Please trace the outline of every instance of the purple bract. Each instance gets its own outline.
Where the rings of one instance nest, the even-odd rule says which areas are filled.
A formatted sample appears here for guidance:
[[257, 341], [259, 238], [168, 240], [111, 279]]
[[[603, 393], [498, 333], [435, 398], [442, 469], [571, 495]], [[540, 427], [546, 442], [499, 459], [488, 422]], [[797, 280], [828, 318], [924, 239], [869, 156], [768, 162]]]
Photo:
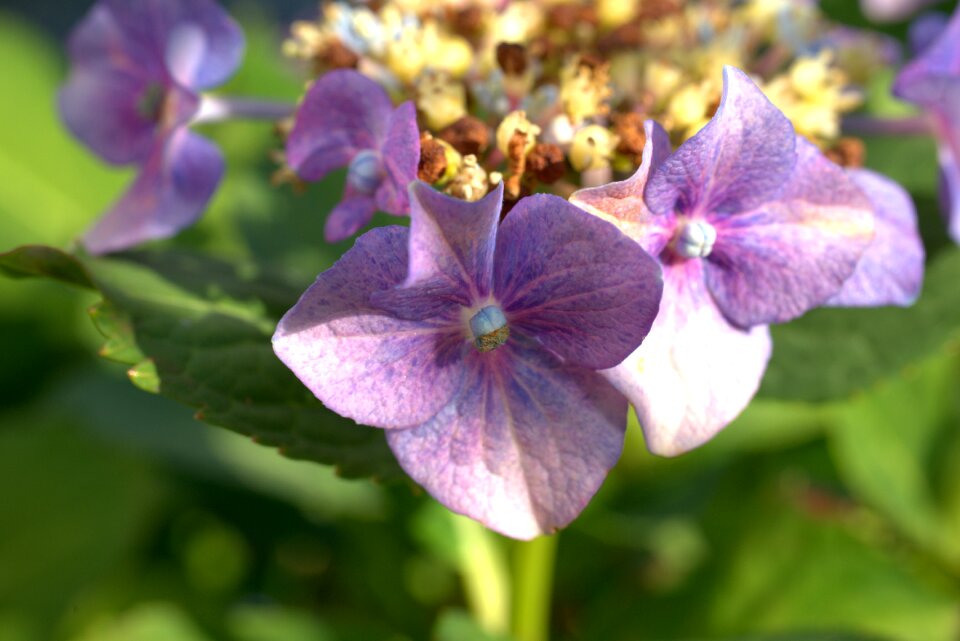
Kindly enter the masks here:
[[614, 223], [663, 263], [664, 295], [660, 313], [646, 342], [620, 365], [603, 373], [636, 407], [650, 450], [661, 455], [677, 454], [703, 443], [741, 412], [756, 391], [771, 352], [767, 324], [790, 320], [836, 296], [855, 269], [873, 239], [874, 219], [871, 202], [844, 171], [827, 160], [810, 142], [797, 137], [789, 121], [774, 107], [742, 71], [726, 67], [722, 102], [712, 121], [671, 155], [666, 133], [655, 123], [647, 122], [647, 143], [641, 168], [627, 181], [576, 192], [570, 200], [591, 212]]
[[69, 130], [104, 160], [115, 165], [135, 164], [141, 169], [131, 188], [84, 237], [84, 246], [94, 254], [126, 249], [146, 240], [168, 237], [198, 220], [224, 173], [224, 160], [219, 150], [205, 139], [189, 131], [188, 126], [200, 108], [199, 92], [224, 82], [238, 66], [245, 46], [242, 31], [226, 12], [209, 0], [100, 0], [74, 30], [68, 46], [72, 65], [67, 83], [60, 92], [58, 105]]
[[[960, 9], [958, 9], [939, 33], [935, 40], [920, 52], [919, 56], [904, 68], [895, 81], [893, 90], [896, 95], [921, 107], [929, 116], [938, 146], [941, 171], [941, 194], [951, 237], [960, 244]], [[923, 31], [930, 33], [929, 24]]]
[[388, 441], [403, 468], [442, 503], [512, 537], [529, 538], [565, 525], [582, 510], [620, 455], [626, 420], [627, 401], [595, 371], [614, 366], [637, 348], [653, 324], [661, 294], [660, 269], [652, 258], [613, 226], [585, 213], [558, 197], [543, 194], [522, 199], [500, 225], [503, 185], [473, 204], [448, 197], [417, 181], [410, 189], [412, 228], [389, 227], [370, 230], [329, 270], [323, 273], [281, 322], [274, 337], [275, 352], [328, 407], [361, 423], [388, 429]]
[[394, 109], [389, 97], [378, 83], [350, 69], [328, 72], [310, 87], [297, 112], [295, 123], [287, 142], [287, 161], [301, 178], [312, 181], [319, 180], [335, 169], [349, 167], [343, 199], [329, 215], [324, 229], [327, 242], [335, 242], [351, 237], [368, 223], [377, 209], [396, 215], [409, 214], [407, 186], [416, 179], [420, 153], [419, 133], [413, 102], [407, 102]]

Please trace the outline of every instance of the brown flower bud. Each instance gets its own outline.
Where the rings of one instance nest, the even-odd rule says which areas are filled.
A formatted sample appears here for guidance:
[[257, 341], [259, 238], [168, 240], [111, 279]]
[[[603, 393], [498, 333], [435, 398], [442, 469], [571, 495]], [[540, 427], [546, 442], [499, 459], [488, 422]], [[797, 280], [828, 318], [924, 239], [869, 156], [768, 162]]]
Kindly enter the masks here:
[[434, 183], [442, 177], [447, 167], [447, 162], [445, 150], [442, 144], [435, 140], [427, 133], [423, 133], [420, 140], [421, 148], [421, 152], [418, 167], [418, 178], [428, 183]]
[[619, 138], [619, 143], [615, 151], [630, 156], [635, 164], [640, 164], [646, 139], [644, 128], [644, 119], [641, 114], [634, 112], [615, 114], [613, 118], [614, 131]]
[[490, 134], [488, 128], [482, 121], [475, 117], [466, 115], [439, 131], [438, 137], [448, 143], [459, 152], [464, 155], [473, 154], [479, 156], [489, 147]]
[[521, 76], [526, 70], [528, 65], [526, 47], [517, 43], [499, 42], [496, 48], [496, 57], [498, 64], [504, 73], [509, 76]]
[[865, 147], [863, 141], [859, 139], [850, 137], [842, 137], [833, 146], [825, 151], [824, 155], [830, 160], [843, 167], [849, 167], [858, 168], [863, 166], [865, 159]]
[[318, 71], [322, 70], [337, 69], [356, 68], [359, 62], [359, 56], [337, 39], [331, 39], [319, 52], [316, 60], [316, 64]]
[[526, 160], [526, 167], [528, 172], [533, 174], [541, 183], [550, 184], [562, 178], [566, 172], [566, 165], [563, 150], [558, 146], [551, 143], [539, 143], [528, 153]]

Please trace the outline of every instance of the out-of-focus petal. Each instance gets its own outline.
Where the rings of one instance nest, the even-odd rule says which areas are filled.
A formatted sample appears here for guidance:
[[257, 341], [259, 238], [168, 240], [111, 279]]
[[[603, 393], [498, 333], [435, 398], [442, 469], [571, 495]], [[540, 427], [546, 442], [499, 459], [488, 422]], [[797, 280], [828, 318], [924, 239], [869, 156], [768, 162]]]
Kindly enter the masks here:
[[949, 22], [932, 44], [925, 48], [920, 56], [904, 67], [894, 82], [893, 91], [897, 96], [922, 106], [948, 114], [952, 122], [960, 122], [960, 41], [960, 10], [956, 10]]
[[203, 90], [223, 83], [239, 67], [245, 44], [242, 29], [217, 3], [210, 0], [103, 0], [94, 6], [72, 34], [69, 51], [75, 64], [126, 69], [136, 68], [140, 75], [153, 78], [170, 77], [183, 86], [196, 90]]
[[[960, 154], [960, 144], [949, 146], [941, 144], [939, 148], [939, 155], [941, 171], [940, 182], [940, 193], [943, 210], [947, 217], [949, 233], [955, 242], [960, 243]], [[957, 138], [960, 142], [960, 131], [956, 131]]]
[[795, 161], [795, 133], [789, 121], [764, 95], [745, 73], [728, 65], [724, 70], [724, 84], [723, 97], [717, 113], [703, 129], [686, 142], [656, 170], [652, 172], [645, 191], [645, 201], [654, 214], [667, 214], [674, 212], [691, 216], [704, 215], [718, 216], [752, 209], [776, 197], [791, 174]]
[[930, 46], [935, 42], [948, 25], [949, 17], [943, 13], [932, 11], [923, 14], [911, 23], [908, 32], [908, 42], [912, 56], [919, 56]]
[[324, 75], [311, 86], [296, 113], [294, 126], [287, 141], [286, 149], [287, 161], [300, 177], [306, 180], [319, 180], [332, 170], [347, 166], [358, 152], [365, 149], [378, 150], [385, 134], [392, 109], [390, 99], [382, 87], [372, 80], [353, 70], [335, 70]]
[[843, 170], [829, 161], [809, 142], [798, 138], [796, 168], [780, 198], [753, 210], [713, 221], [717, 231], [717, 240], [704, 268], [707, 285], [718, 306], [732, 323], [745, 328], [790, 320], [823, 303], [837, 293], [851, 275], [873, 236], [873, 210], [868, 199]]
[[391, 430], [386, 438], [406, 472], [446, 506], [510, 537], [526, 539], [564, 527], [583, 510], [621, 454], [626, 415], [626, 400], [595, 372], [566, 365], [540, 348], [512, 340], [497, 350], [483, 354], [474, 351], [467, 359], [468, 372], [457, 392], [432, 420], [413, 430]]
[[83, 242], [89, 252], [99, 254], [126, 249], [147, 240], [165, 238], [194, 223], [204, 211], [222, 177], [224, 170], [224, 159], [218, 148], [204, 138], [182, 127], [171, 134], [165, 142], [156, 146], [131, 187], [111, 209], [85, 236]]
[[381, 151], [381, 158], [386, 176], [376, 193], [377, 207], [383, 211], [396, 215], [409, 215], [408, 185], [416, 180], [420, 155], [419, 131], [416, 119], [416, 110], [412, 102], [405, 102], [391, 113], [384, 142]]
[[369, 300], [372, 293], [394, 287], [406, 277], [408, 230], [397, 226], [374, 229], [360, 237], [355, 244], [333, 267], [322, 274], [281, 321], [273, 338], [275, 353], [324, 404], [334, 411], [364, 424], [387, 428], [404, 428], [421, 424], [442, 409], [460, 388], [464, 374], [462, 352], [469, 345], [450, 319], [437, 318], [426, 321], [398, 320], [371, 306]]
[[324, 228], [324, 236], [326, 241], [330, 243], [340, 242], [352, 236], [370, 222], [376, 209], [376, 203], [372, 197], [354, 192], [348, 185], [343, 198], [328, 215]]
[[646, 136], [641, 165], [631, 177], [625, 180], [591, 188], [580, 189], [570, 196], [570, 202], [594, 215], [614, 224], [653, 256], [659, 255], [671, 238], [674, 220], [672, 213], [661, 215], [652, 214], [644, 201], [644, 191], [650, 174], [664, 162], [671, 152], [670, 141], [664, 129], [656, 121], [648, 120], [644, 125]]
[[701, 261], [682, 261], [664, 268], [664, 294], [659, 315], [643, 344], [619, 366], [601, 372], [635, 407], [649, 451], [662, 456], [677, 455], [703, 444], [729, 423], [746, 407], [758, 388], [771, 352], [771, 343], [767, 326], [759, 326], [745, 331], [730, 325], [716, 307], [703, 283]]
[[866, 17], [875, 22], [897, 22], [905, 19], [937, 0], [860, 0], [860, 6]]
[[658, 309], [662, 288], [659, 264], [636, 243], [611, 224], [581, 210], [557, 196], [540, 194], [523, 198], [512, 210], [499, 229], [494, 264], [494, 295], [503, 307], [511, 327], [531, 335], [568, 362], [592, 369], [610, 368], [635, 350], [649, 330]]
[[[76, 68], [58, 95], [59, 109], [65, 123], [71, 133], [105, 161], [114, 164], [123, 164], [145, 161], [156, 145], [158, 121], [144, 110], [143, 103], [151, 86], [149, 79], [122, 71], [96, 69]], [[158, 92], [162, 95], [163, 87], [156, 85]]]
[[924, 269], [924, 250], [917, 226], [916, 212], [908, 193], [894, 181], [872, 171], [851, 169], [847, 173], [869, 198], [874, 207], [875, 217], [875, 232], [873, 240], [862, 256], [853, 275], [846, 281], [838, 294], [829, 300], [829, 304], [835, 306], [855, 306], [910, 305], [917, 299], [922, 285]]
[[465, 303], [482, 300], [490, 294], [493, 271], [494, 250], [503, 196], [503, 182], [479, 201], [468, 202], [442, 194], [423, 182], [417, 181], [409, 186], [411, 208], [410, 269], [405, 286], [446, 281], [452, 293], [458, 292], [463, 296]]

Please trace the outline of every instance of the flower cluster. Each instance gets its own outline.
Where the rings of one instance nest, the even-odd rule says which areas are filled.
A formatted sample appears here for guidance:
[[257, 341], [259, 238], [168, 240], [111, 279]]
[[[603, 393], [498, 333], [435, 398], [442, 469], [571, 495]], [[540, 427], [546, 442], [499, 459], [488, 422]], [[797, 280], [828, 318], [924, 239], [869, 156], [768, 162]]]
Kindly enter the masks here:
[[[831, 26], [813, 3], [778, 0], [600, 2], [425, 3], [397, 0], [372, 7], [327, 3], [317, 22], [296, 22], [284, 49], [317, 73], [283, 131], [285, 171], [309, 182], [346, 168], [343, 198], [326, 219], [325, 240], [342, 241], [358, 233], [379, 209], [411, 224], [371, 229], [309, 288], [279, 324], [272, 342], [277, 355], [327, 407], [362, 424], [381, 427], [404, 470], [444, 504], [510, 536], [527, 538], [562, 527], [581, 511], [619, 457], [630, 404], [636, 409], [650, 451], [673, 456], [704, 443], [737, 416], [754, 396], [771, 354], [770, 325], [789, 321], [818, 306], [910, 305], [921, 291], [924, 257], [912, 202], [895, 182], [862, 167], [863, 145], [842, 134], [843, 115], [862, 104], [861, 82], [900, 54], [884, 37]], [[188, 130], [190, 123], [230, 111], [230, 102], [197, 93], [223, 80], [236, 66], [243, 39], [230, 19], [210, 2], [103, 0], [79, 27], [72, 44], [75, 66], [60, 100], [67, 125], [106, 160], [143, 167], [130, 193], [85, 237], [89, 251], [111, 251], [175, 232], [198, 216], [224, 171], [218, 150]], [[960, 241], [960, 16], [923, 23], [921, 51], [896, 80], [895, 93], [922, 107], [938, 140], [952, 234]], [[267, 109], [258, 114], [280, 119], [287, 112]]]

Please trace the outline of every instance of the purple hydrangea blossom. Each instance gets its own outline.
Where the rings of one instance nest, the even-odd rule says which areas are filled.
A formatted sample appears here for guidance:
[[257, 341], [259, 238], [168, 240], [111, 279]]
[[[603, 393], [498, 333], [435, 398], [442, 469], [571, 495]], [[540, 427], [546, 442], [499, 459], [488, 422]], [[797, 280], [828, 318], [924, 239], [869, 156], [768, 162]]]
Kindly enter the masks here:
[[[905, 67], [897, 77], [893, 90], [896, 95], [921, 107], [929, 117], [937, 141], [941, 171], [941, 194], [952, 238], [960, 244], [960, 10], [958, 8], [933, 42], [921, 51], [920, 55]], [[924, 31], [930, 33], [930, 24], [926, 24]]]
[[595, 371], [614, 366], [635, 350], [648, 332], [656, 314], [662, 289], [658, 263], [615, 227], [585, 213], [557, 196], [537, 195], [522, 199], [500, 225], [503, 185], [473, 204], [448, 197], [419, 181], [410, 187], [411, 228], [387, 227], [369, 231], [329, 270], [323, 273], [282, 320], [273, 339], [276, 353], [328, 408], [362, 423], [388, 429], [387, 439], [403, 468], [443, 504], [507, 535], [525, 539], [564, 526], [582, 510], [620, 455], [626, 421], [627, 401]]
[[[664, 293], [659, 316], [644, 344], [621, 364], [602, 373], [635, 405], [650, 451], [664, 455], [677, 454], [702, 444], [740, 413], [756, 391], [772, 349], [767, 324], [790, 320], [839, 296], [864, 302], [873, 294], [861, 283], [840, 294], [874, 237], [874, 213], [870, 201], [850, 176], [823, 156], [812, 144], [797, 136], [790, 124], [741, 70], [726, 67], [722, 103], [708, 125], [671, 155], [667, 135], [657, 123], [647, 122], [647, 142], [641, 168], [628, 181], [575, 192], [572, 202], [615, 224], [663, 263]], [[885, 267], [871, 265], [864, 269], [863, 281], [870, 285], [872, 277]], [[896, 271], [900, 257], [887, 255]]]
[[199, 92], [225, 82], [240, 63], [245, 41], [239, 26], [218, 5], [209, 0], [99, 0], [76, 27], [69, 42], [71, 73], [59, 96], [60, 111], [70, 131], [109, 164], [139, 166], [139, 173], [131, 187], [84, 237], [84, 245], [92, 254], [123, 250], [146, 240], [168, 237], [198, 220], [222, 177], [225, 164], [221, 153], [211, 142], [187, 129], [202, 105]]
[[326, 74], [311, 86], [297, 112], [294, 126], [287, 141], [287, 161], [301, 178], [312, 181], [319, 180], [335, 169], [349, 167], [343, 199], [330, 214], [325, 225], [325, 239], [334, 243], [352, 236], [368, 223], [377, 209], [396, 215], [406, 215], [410, 211], [406, 187], [416, 179], [420, 153], [419, 132], [414, 104], [407, 102], [394, 109], [386, 91], [374, 81], [353, 70], [337, 70]]

